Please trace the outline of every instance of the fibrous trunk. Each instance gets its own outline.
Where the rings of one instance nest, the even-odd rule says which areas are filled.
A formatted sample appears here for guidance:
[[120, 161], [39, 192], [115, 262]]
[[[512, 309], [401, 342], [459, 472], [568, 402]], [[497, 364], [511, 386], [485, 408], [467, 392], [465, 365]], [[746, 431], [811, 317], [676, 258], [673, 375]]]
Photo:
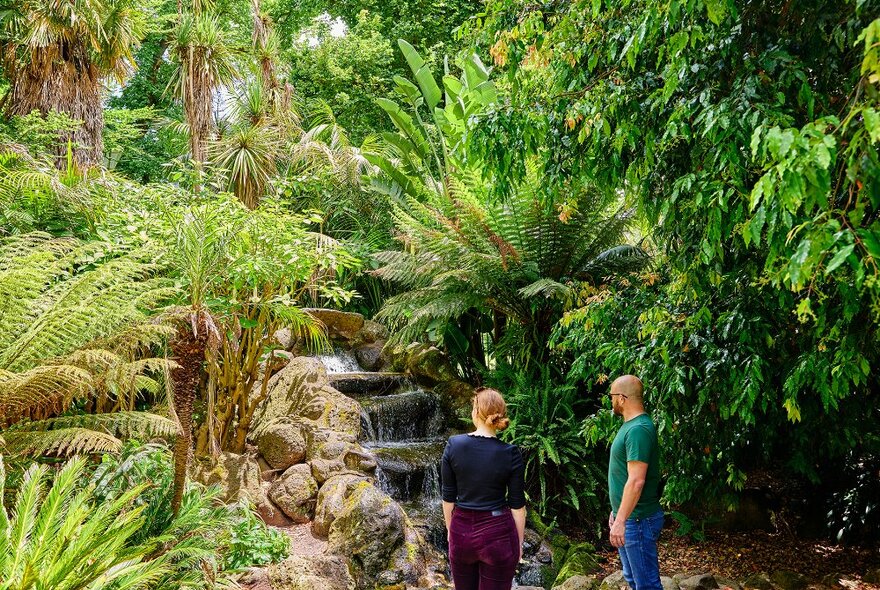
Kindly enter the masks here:
[[184, 65], [188, 71], [187, 75], [190, 82], [185, 88], [183, 103], [186, 119], [190, 129], [190, 147], [192, 160], [203, 164], [207, 159], [207, 143], [213, 129], [213, 94], [214, 90], [211, 83], [210, 75], [202, 65], [206, 63], [203, 55], [196, 55], [207, 51], [204, 47], [194, 46], [189, 48], [190, 55], [186, 57]]
[[173, 394], [174, 409], [180, 425], [181, 431], [176, 439], [173, 452], [174, 460], [174, 493], [172, 503], [172, 511], [176, 516], [181, 505], [192, 451], [193, 408], [199, 386], [202, 367], [204, 363], [208, 337], [205, 330], [194, 331], [192, 325], [184, 325], [179, 329], [176, 337], [171, 346], [175, 361], [178, 366], [172, 370]]
[[12, 72], [12, 87], [7, 104], [7, 111], [10, 116], [23, 116], [35, 111], [45, 115], [54, 110], [67, 115], [81, 123], [77, 129], [61, 137], [56, 149], [57, 165], [64, 168], [68, 141], [72, 142], [74, 164], [79, 168], [86, 168], [96, 165], [101, 161], [103, 149], [102, 135], [104, 122], [101, 94], [101, 83], [98, 69], [91, 61], [85, 47], [80, 44], [66, 44], [62, 46], [52, 45], [32, 51], [29, 61]]

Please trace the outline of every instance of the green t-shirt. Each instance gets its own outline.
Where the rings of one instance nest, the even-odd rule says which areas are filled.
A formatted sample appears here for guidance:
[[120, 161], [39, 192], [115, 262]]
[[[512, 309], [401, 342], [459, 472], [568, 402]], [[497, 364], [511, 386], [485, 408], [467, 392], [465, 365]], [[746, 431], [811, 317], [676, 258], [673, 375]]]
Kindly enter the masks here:
[[616, 515], [621, 502], [624, 488], [628, 478], [627, 461], [644, 462], [648, 464], [645, 484], [637, 504], [630, 517], [641, 518], [650, 516], [661, 510], [659, 502], [659, 490], [660, 476], [658, 446], [656, 429], [648, 414], [642, 414], [627, 421], [622, 425], [611, 446], [608, 476], [610, 497], [612, 509]]

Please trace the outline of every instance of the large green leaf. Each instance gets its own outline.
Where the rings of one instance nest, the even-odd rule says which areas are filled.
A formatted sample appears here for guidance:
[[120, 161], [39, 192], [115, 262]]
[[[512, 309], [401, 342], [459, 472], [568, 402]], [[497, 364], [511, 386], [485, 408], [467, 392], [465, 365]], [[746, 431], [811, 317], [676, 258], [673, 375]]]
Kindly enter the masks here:
[[430, 69], [411, 44], [402, 39], [398, 39], [398, 43], [411, 70], [421, 90], [426, 102], [430, 109], [433, 109], [440, 103], [442, 95], [441, 90], [434, 78]]

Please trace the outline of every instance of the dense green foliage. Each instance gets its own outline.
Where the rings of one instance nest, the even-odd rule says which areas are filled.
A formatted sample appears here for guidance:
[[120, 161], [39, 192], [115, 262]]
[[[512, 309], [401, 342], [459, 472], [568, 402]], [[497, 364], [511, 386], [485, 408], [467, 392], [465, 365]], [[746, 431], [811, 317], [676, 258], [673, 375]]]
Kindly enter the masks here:
[[[568, 317], [561, 340], [566, 349], [581, 355], [570, 375], [600, 394], [605, 377], [634, 370], [649, 384], [649, 401], [660, 423], [670, 483], [666, 495], [671, 502], [724, 497], [731, 502], [755, 467], [773, 465], [779, 472], [830, 483], [842, 463], [867, 461], [879, 451], [869, 424], [876, 422], [874, 370], [878, 361], [878, 186], [875, 111], [877, 104], [877, 12], [870, 2], [679, 2], [614, 4], [599, 0], [539, 6], [516, 2], [497, 2], [482, 29], [470, 31], [503, 71], [510, 90], [510, 105], [495, 111], [491, 125], [504, 143], [528, 125], [551, 130], [535, 153], [548, 173], [586, 175], [603, 184], [622, 188], [653, 228], [651, 237], [663, 254], [665, 275], [614, 290]], [[499, 158], [500, 174], [522, 175], [517, 167]]]
[[[0, 513], [16, 535], [31, 527], [39, 544], [61, 497], [96, 508], [98, 520], [79, 519], [86, 534], [100, 523], [117, 526], [105, 552], [107, 568], [131, 555], [130, 572], [162, 587], [204, 587], [205, 575], [281, 558], [287, 546], [246, 507], [223, 508], [215, 493], [185, 483], [190, 453], [242, 452], [281, 327], [317, 348], [324, 336], [302, 307], [326, 305], [360, 310], [390, 325], [392, 345], [426, 341], [446, 349], [461, 377], [505, 391], [513, 414], [507, 437], [525, 450], [530, 498], [542, 515], [598, 532], [606, 499], [602, 491], [605, 454], [618, 425], [604, 398], [609, 380], [632, 371], [646, 382], [648, 406], [660, 429], [666, 505], [693, 517], [729, 509], [758, 479], [803, 490], [802, 513], [822, 514], [828, 531], [842, 538], [876, 534], [879, 450], [876, 376], [880, 351], [880, 5], [871, 1], [770, 0], [374, 1], [261, 0], [71, 2], [59, 13], [45, 0], [0, 5], [0, 89], [5, 117], [0, 127], [0, 449], [16, 468], [29, 456], [105, 455], [94, 474], [75, 461], [55, 476], [56, 491], [45, 491], [43, 467], [14, 470], [22, 510]], [[0, 563], [19, 586], [30, 570], [15, 556]], [[174, 445], [173, 463], [165, 447], [123, 441], [156, 436]], [[66, 575], [59, 558], [43, 573]]]

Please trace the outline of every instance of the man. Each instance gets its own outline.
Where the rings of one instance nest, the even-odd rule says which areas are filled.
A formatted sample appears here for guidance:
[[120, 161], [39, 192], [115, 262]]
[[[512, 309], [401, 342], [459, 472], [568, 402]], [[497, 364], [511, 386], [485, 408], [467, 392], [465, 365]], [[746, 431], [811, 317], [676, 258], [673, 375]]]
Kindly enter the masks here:
[[625, 580], [633, 590], [662, 590], [657, 553], [657, 543], [663, 524], [664, 516], [659, 503], [659, 489], [660, 477], [656, 428], [643, 406], [643, 386], [640, 379], [630, 374], [618, 378], [611, 384], [610, 395], [614, 413], [623, 417], [624, 421], [611, 446], [608, 477], [612, 510], [609, 520], [611, 544], [618, 548]]

